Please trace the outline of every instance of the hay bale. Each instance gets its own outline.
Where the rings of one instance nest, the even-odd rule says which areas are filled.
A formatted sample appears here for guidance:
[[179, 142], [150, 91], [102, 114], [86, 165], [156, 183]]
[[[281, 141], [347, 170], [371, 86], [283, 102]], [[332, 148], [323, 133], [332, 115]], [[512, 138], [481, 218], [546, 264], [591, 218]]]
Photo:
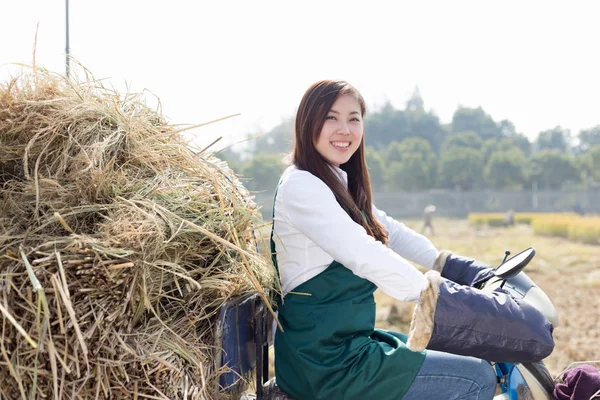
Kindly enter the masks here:
[[68, 80], [39, 69], [0, 85], [0, 313], [2, 318], [0, 348], [0, 397], [26, 399], [34, 393], [43, 398], [220, 398], [215, 388], [218, 377], [214, 357], [214, 325], [217, 308], [232, 296], [273, 287], [273, 268], [258, 254], [252, 228], [260, 217], [251, 197], [227, 166], [212, 156], [192, 154], [176, 127], [169, 125], [159, 113], [148, 108], [140, 95], [120, 95], [89, 76], [83, 81]]

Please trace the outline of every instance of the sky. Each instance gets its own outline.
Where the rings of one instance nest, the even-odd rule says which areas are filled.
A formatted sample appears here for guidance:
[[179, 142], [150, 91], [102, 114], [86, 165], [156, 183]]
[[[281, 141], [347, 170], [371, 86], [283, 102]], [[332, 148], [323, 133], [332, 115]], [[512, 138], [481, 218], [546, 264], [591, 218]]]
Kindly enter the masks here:
[[[596, 21], [600, 11], [600, 1], [506, 0], [434, 0], [407, 1], [349, 0], [255, 1], [241, 0], [159, 1], [149, 0], [69, 0], [70, 55], [92, 72], [121, 91], [148, 91], [147, 102], [153, 107], [159, 97], [164, 115], [173, 124], [198, 124], [234, 114], [242, 115], [188, 132], [189, 138], [201, 147], [222, 136], [215, 149], [238, 143], [249, 132], [267, 131], [284, 118], [292, 117], [305, 90], [318, 79], [345, 79], [360, 90], [370, 110], [375, 110], [387, 101], [401, 109], [418, 84], [426, 109], [434, 111], [443, 123], [449, 123], [457, 106], [481, 107], [497, 121], [509, 118], [519, 131], [534, 139], [540, 131], [560, 125], [574, 132], [600, 124], [600, 24]], [[4, 0], [1, 8], [0, 41], [0, 83], [16, 72], [13, 62], [31, 64], [35, 42], [37, 63], [54, 72], [65, 73], [65, 0]]]

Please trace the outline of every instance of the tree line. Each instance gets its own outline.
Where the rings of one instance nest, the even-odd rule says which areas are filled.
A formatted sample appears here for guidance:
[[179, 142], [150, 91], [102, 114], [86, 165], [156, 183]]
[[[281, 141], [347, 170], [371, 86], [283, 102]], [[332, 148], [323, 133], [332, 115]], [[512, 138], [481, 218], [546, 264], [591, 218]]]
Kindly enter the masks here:
[[[434, 112], [425, 110], [423, 100], [417, 88], [403, 109], [396, 109], [389, 103], [365, 118], [366, 156], [374, 191], [420, 191], [432, 189], [475, 190], [572, 189], [589, 189], [600, 188], [600, 125], [582, 130], [575, 135], [568, 129], [559, 126], [540, 132], [533, 142], [517, 130], [510, 120], [496, 121], [480, 107], [476, 108], [458, 107], [449, 124], [443, 124]], [[243, 151], [228, 150], [216, 154], [228, 162], [231, 168], [245, 179], [248, 189], [258, 191], [273, 191], [285, 166], [284, 157], [293, 147], [293, 118], [285, 120], [264, 134], [249, 140], [248, 145]], [[249, 133], [250, 138], [257, 133]]]

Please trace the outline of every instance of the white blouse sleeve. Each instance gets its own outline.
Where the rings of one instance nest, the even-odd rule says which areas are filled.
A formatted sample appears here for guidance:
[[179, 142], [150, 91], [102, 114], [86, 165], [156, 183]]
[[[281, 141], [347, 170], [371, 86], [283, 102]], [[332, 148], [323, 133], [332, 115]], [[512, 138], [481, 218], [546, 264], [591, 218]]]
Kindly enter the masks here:
[[386, 215], [386, 213], [377, 209], [373, 204], [373, 213], [385, 227], [388, 232], [388, 246], [397, 253], [403, 257], [420, 265], [426, 268], [431, 269], [439, 252], [430, 240], [426, 237], [405, 226], [404, 224]]
[[412, 265], [391, 249], [367, 234], [364, 228], [353, 221], [337, 202], [333, 193], [325, 183], [310, 173], [298, 170], [291, 174], [281, 183], [278, 192], [282, 207], [281, 213], [286, 220], [337, 261], [357, 275], [372, 282], [390, 296], [403, 301], [417, 301], [425, 282], [424, 275]]

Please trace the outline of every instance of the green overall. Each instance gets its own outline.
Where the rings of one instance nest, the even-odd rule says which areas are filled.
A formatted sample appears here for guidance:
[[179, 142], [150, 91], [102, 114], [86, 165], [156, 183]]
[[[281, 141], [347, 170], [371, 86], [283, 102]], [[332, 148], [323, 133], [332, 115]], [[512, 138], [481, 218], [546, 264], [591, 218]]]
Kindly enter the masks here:
[[[407, 336], [398, 333], [374, 329], [376, 304], [373, 296], [376, 286], [368, 280], [359, 277], [335, 260], [321, 273], [293, 289], [293, 293], [287, 294], [278, 309], [278, 317], [284, 331], [277, 329], [274, 343], [276, 379], [278, 386], [290, 395], [299, 400], [341, 399], [346, 400], [360, 399], [395, 400], [401, 399], [415, 378], [425, 358], [425, 352], [412, 352], [405, 345]], [[271, 244], [274, 265], [277, 269], [275, 246], [272, 233]]]

